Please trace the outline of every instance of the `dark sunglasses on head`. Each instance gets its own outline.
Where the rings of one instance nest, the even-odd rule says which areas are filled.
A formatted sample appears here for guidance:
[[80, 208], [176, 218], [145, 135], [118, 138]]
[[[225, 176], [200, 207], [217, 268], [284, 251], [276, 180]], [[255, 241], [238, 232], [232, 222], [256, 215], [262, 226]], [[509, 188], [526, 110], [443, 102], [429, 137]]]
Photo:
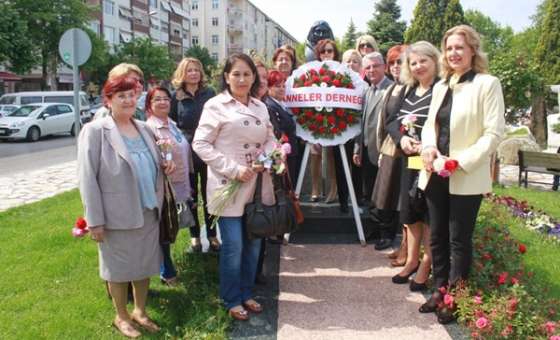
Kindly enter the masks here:
[[359, 43], [359, 48], [365, 48], [363, 47], [373, 48], [371, 44], [369, 43], [361, 43], [360, 45]]

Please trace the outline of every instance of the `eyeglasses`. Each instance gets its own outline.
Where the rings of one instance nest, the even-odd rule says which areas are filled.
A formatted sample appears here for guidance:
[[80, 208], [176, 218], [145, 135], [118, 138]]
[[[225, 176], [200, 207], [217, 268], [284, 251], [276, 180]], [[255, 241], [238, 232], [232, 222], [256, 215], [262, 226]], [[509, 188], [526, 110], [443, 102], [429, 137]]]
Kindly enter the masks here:
[[168, 97], [154, 97], [153, 100], [153, 102], [169, 102], [170, 100], [170, 98]]
[[372, 69], [382, 67], [384, 67], [384, 64], [372, 64], [364, 68], [367, 69], [365, 70]]
[[323, 54], [330, 53], [328, 54], [334, 53], [334, 49], [330, 48], [326, 48], [328, 49], [325, 49], [320, 53]]
[[372, 48], [374, 47], [369, 43], [361, 43], [360, 45], [359, 43], [359, 48], [365, 48], [363, 47]]

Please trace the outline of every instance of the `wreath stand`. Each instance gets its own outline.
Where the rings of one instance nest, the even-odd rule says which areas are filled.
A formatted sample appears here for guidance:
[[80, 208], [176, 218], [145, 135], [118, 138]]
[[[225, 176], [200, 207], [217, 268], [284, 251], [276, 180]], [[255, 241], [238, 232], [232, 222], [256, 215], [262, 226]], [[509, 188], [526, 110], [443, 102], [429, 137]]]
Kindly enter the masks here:
[[[343, 144], [338, 144], [342, 160], [348, 191], [350, 196], [353, 214], [359, 239], [362, 246], [365, 247], [366, 243], [361, 219], [353, 184], [345, 148]], [[301, 166], [296, 186], [296, 194], [299, 198], [300, 195], [310, 153], [311, 145], [308, 141], [306, 145], [304, 152]], [[290, 238], [290, 234], [285, 234], [284, 237], [285, 243], [288, 243]]]

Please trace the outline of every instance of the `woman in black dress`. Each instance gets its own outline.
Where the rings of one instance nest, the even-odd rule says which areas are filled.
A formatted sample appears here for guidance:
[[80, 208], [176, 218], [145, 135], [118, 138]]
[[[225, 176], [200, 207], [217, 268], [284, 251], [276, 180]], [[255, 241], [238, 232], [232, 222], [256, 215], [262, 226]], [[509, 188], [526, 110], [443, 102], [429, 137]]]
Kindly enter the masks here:
[[[422, 41], [410, 45], [405, 51], [400, 78], [403, 84], [407, 85], [400, 109], [388, 124], [388, 130], [394, 142], [403, 151], [400, 192], [400, 210], [399, 221], [406, 226], [408, 231], [408, 249], [407, 260], [401, 272], [392, 278], [393, 282], [399, 284], [407, 283], [410, 276], [417, 272], [416, 277], [410, 283], [411, 291], [425, 290], [431, 267], [431, 256], [429, 230], [427, 222], [427, 210], [423, 193], [417, 188], [419, 171], [414, 169], [413, 158], [419, 155], [421, 150], [421, 130], [426, 120], [431, 100], [432, 88], [436, 81], [439, 70], [438, 63], [440, 55], [437, 49], [428, 42]], [[424, 247], [424, 255], [421, 263], [419, 263], [420, 247], [421, 242]]]

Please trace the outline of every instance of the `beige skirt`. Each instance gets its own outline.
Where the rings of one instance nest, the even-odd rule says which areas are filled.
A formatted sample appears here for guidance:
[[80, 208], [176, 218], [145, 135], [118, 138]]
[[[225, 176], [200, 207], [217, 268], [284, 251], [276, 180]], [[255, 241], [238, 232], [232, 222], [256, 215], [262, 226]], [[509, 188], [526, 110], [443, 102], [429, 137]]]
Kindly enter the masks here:
[[159, 225], [155, 209], [150, 210], [144, 210], [144, 225], [142, 228], [126, 230], [115, 230], [105, 229], [105, 237], [103, 242], [99, 243], [99, 257], [100, 277], [104, 280], [111, 282], [127, 282], [145, 279], [155, 275], [159, 274], [162, 257], [161, 248], [159, 242]]

